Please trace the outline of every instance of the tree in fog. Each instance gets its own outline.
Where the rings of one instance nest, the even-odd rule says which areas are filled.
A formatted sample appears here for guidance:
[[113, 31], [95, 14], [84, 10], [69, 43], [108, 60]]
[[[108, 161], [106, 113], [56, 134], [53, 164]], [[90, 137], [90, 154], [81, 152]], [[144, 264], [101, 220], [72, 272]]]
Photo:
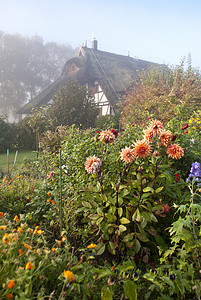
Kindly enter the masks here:
[[63, 66], [66, 61], [75, 55], [75, 51], [68, 45], [58, 45], [54, 42], [44, 44], [43, 40], [40, 36], [28, 37], [24, 37], [18, 34], [6, 34], [0, 31], [0, 110], [0, 114], [8, 115], [11, 111], [15, 114], [18, 109], [24, 104], [33, 98], [46, 87], [59, 77]]

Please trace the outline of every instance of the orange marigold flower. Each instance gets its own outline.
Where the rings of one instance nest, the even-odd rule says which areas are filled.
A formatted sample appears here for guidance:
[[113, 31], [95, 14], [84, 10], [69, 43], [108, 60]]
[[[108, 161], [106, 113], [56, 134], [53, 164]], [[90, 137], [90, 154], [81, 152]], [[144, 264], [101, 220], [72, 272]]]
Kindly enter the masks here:
[[54, 246], [51, 251], [54, 252], [56, 252], [56, 248]]
[[131, 163], [135, 158], [136, 157], [135, 150], [130, 148], [131, 147], [125, 147], [125, 148], [121, 150], [121, 154], [120, 155], [122, 160], [127, 163]]
[[150, 143], [149, 145], [148, 141], [144, 140], [140, 140], [136, 141], [134, 145], [134, 149], [136, 154], [137, 155], [142, 158], [146, 158], [149, 154], [151, 149]]
[[19, 217], [16, 215], [14, 218], [14, 220], [17, 222], [15, 223], [19, 222]]
[[167, 152], [168, 156], [172, 158], [173, 159], [181, 159], [184, 155], [184, 150], [180, 145], [175, 143], [175, 144], [170, 145], [167, 149]]
[[166, 130], [162, 130], [160, 134], [160, 141], [163, 146], [168, 147], [170, 139], [171, 139], [172, 135], [171, 131], [167, 130], [166, 132]]
[[61, 241], [59, 239], [58, 244], [58, 246], [61, 247]]
[[8, 234], [6, 233], [5, 233], [2, 239], [3, 243], [5, 244], [9, 243], [10, 239]]
[[3, 212], [0, 212], [0, 218], [2, 218], [4, 214]]
[[25, 246], [24, 247], [28, 249], [28, 250], [32, 249], [32, 247], [26, 243], [24, 242], [21, 244]]
[[25, 268], [27, 270], [28, 270], [32, 269], [33, 265], [31, 264], [33, 263], [27, 262]]
[[100, 133], [99, 137], [100, 141], [105, 142], [103, 143], [107, 144], [111, 143], [115, 141], [115, 136], [114, 134], [111, 130], [108, 130], [104, 131], [100, 132]]
[[51, 203], [53, 204], [51, 205], [55, 205], [55, 201], [53, 199]]
[[68, 270], [66, 270], [68, 271], [64, 270], [63, 275], [67, 280], [68, 278], [68, 281], [69, 283], [75, 280], [75, 278], [73, 272], [72, 272]]
[[18, 250], [19, 254], [20, 255], [24, 254], [23, 253], [22, 249], [20, 249]]
[[101, 163], [100, 159], [95, 156], [94, 156], [87, 158], [87, 159], [85, 163], [85, 169], [88, 173], [92, 174], [94, 173], [95, 175], [98, 171], [101, 164]]
[[156, 120], [152, 121], [149, 125], [149, 129], [152, 129], [153, 130], [153, 134], [157, 134], [161, 132], [163, 127], [163, 126], [162, 122], [158, 120]]
[[14, 280], [10, 280], [7, 286], [9, 289], [13, 288], [15, 285], [15, 281]]
[[88, 245], [87, 247], [88, 249], [92, 249], [97, 247], [97, 245], [92, 243], [93, 244]]
[[11, 299], [13, 297], [12, 293], [8, 293], [10, 294], [7, 294], [6, 298], [7, 296], [7, 299]]
[[0, 225], [0, 230], [4, 230], [8, 227], [6, 225], [2, 225], [1, 227]]
[[144, 139], [148, 141], [148, 142], [152, 142], [153, 136], [154, 136], [153, 129], [148, 127], [147, 129], [143, 130], [144, 134]]

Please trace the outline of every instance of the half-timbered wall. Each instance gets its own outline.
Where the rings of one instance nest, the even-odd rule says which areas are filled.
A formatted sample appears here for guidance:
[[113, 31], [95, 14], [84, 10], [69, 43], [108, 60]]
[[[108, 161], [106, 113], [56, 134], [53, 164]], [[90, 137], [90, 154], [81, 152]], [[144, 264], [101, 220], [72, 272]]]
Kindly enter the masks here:
[[94, 90], [95, 104], [96, 102], [99, 108], [99, 116], [108, 115], [114, 115], [114, 112], [112, 108], [109, 103], [109, 102], [107, 98], [102, 90], [101, 86], [97, 84], [94, 86]]

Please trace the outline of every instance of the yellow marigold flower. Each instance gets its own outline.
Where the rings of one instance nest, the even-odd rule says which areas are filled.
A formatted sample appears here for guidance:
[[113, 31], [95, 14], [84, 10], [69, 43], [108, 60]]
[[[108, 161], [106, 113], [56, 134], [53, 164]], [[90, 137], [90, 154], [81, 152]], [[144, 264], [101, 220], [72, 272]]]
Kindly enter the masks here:
[[163, 127], [163, 126], [162, 122], [158, 120], [156, 120], [152, 121], [149, 125], [149, 129], [152, 129], [153, 130], [153, 134], [157, 134], [161, 132]]
[[68, 270], [66, 270], [68, 271], [64, 270], [63, 275], [67, 280], [68, 278], [68, 281], [69, 283], [75, 280], [75, 278], [73, 272], [72, 272]]
[[180, 145], [175, 143], [175, 144], [170, 145], [167, 149], [167, 152], [168, 156], [172, 158], [173, 159], [181, 159], [184, 155], [184, 150]]
[[8, 234], [6, 233], [5, 233], [2, 239], [3, 243], [5, 244], [9, 243], [10, 239]]
[[100, 141], [101, 141], [106, 144], [113, 143], [115, 140], [115, 135], [109, 130], [104, 131], [100, 132], [99, 137]]
[[32, 269], [33, 265], [31, 264], [33, 263], [27, 262], [25, 268], [27, 270], [28, 270]]
[[11, 299], [13, 297], [12, 293], [10, 293], [6, 295], [7, 299]]
[[0, 230], [4, 230], [8, 227], [5, 225], [6, 226], [1, 225], [3, 226], [0, 226]]
[[66, 241], [67, 240], [66, 237], [62, 237], [62, 242]]
[[26, 243], [24, 242], [21, 244], [24, 245], [25, 248], [29, 250], [33, 248], [32, 247]]
[[149, 143], [147, 142], [149, 141], [143, 140], [139, 140], [135, 142], [134, 146], [135, 154], [142, 158], [146, 158], [150, 153], [151, 147]]
[[46, 202], [48, 203], [52, 201], [51, 200], [49, 197]]
[[172, 136], [172, 135], [171, 131], [167, 130], [166, 132], [166, 130], [162, 130], [160, 134], [160, 141], [163, 146], [168, 147], [169, 142]]
[[127, 163], [131, 163], [135, 158], [136, 157], [135, 150], [130, 148], [131, 147], [124, 147], [126, 148], [122, 149], [120, 154], [121, 160], [122, 160]]
[[4, 214], [3, 212], [0, 212], [0, 218], [2, 218]]
[[14, 280], [10, 280], [7, 286], [9, 289], [13, 288], [15, 285], [15, 281]]
[[97, 245], [92, 243], [93, 244], [88, 245], [87, 247], [88, 249], [92, 249], [97, 247]]
[[19, 222], [19, 217], [16, 215], [14, 218], [14, 220], [17, 222], [15, 223]]

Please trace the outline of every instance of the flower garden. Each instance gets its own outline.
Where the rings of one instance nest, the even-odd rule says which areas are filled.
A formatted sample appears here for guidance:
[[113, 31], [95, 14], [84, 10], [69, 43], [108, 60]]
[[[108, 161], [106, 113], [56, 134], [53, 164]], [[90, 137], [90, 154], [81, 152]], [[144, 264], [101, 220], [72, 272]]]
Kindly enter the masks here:
[[54, 132], [43, 136], [37, 161], [28, 161], [15, 173], [2, 178], [0, 184], [0, 299], [108, 299], [201, 299], [201, 171], [200, 110], [188, 122], [183, 124], [175, 117], [164, 122], [155, 119], [147, 121], [143, 129], [137, 125], [130, 124], [118, 132], [112, 128], [100, 131], [79, 129], [73, 126], [66, 129], [60, 127]]

